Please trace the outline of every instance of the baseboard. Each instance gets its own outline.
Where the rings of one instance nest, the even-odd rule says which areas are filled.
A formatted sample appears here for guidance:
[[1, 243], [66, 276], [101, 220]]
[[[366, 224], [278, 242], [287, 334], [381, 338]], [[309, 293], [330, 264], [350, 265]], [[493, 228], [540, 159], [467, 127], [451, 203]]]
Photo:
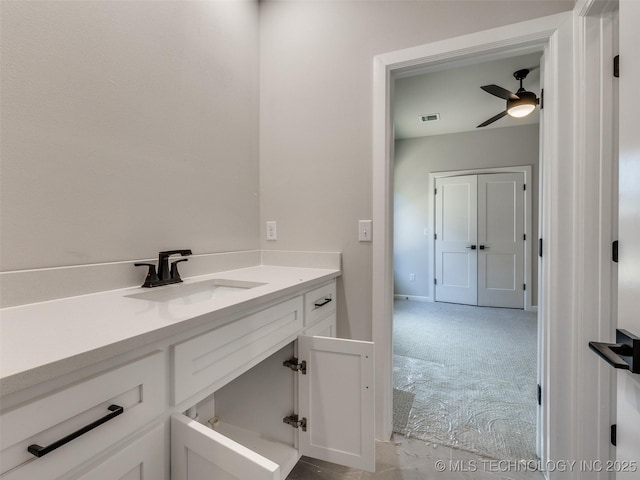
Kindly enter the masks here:
[[406, 300], [422, 302], [433, 302], [433, 301], [432, 297], [424, 296], [406, 295], [398, 294], [394, 294], [394, 299], [399, 300]]

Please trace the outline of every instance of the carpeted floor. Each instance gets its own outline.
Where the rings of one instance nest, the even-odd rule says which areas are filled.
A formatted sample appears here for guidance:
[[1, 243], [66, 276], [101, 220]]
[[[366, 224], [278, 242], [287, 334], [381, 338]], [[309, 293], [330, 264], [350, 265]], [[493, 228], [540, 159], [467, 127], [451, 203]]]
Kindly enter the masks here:
[[394, 431], [403, 435], [497, 459], [537, 459], [535, 451], [536, 406], [536, 343], [537, 327], [536, 314], [520, 310], [480, 307], [441, 303], [430, 303], [396, 300], [394, 310]]

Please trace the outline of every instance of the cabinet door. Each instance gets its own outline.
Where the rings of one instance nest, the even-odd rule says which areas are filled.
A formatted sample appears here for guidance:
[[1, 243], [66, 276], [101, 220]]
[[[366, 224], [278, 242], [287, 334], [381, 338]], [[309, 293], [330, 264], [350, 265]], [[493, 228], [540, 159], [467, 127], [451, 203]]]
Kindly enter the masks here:
[[78, 480], [161, 480], [166, 478], [165, 471], [165, 448], [164, 425], [161, 424], [137, 440], [125, 446], [121, 450], [76, 479]]
[[235, 441], [181, 414], [174, 414], [171, 418], [171, 480], [281, 480], [279, 465]]
[[301, 360], [306, 361], [306, 373], [298, 376], [298, 417], [306, 419], [306, 428], [299, 429], [299, 450], [302, 455], [372, 472], [375, 468], [374, 407], [374, 343], [368, 342], [320, 337], [299, 336], [298, 341], [298, 354]]

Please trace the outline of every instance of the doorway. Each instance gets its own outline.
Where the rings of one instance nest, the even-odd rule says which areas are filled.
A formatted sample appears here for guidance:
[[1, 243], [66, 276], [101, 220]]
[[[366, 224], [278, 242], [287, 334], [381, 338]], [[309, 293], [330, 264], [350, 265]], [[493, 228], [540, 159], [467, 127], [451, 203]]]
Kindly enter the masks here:
[[[542, 125], [542, 148], [545, 165], [542, 171], [543, 177], [565, 182], [566, 173], [561, 169], [557, 159], [563, 156], [573, 157], [573, 144], [559, 139], [571, 137], [571, 122], [562, 123], [563, 114], [572, 112], [570, 98], [558, 96], [557, 88], [571, 88], [560, 81], [565, 70], [571, 65], [571, 13], [556, 15], [466, 36], [378, 56], [374, 64], [374, 120], [373, 217], [376, 227], [373, 232], [373, 338], [376, 344], [377, 398], [376, 437], [384, 442], [390, 438], [392, 430], [392, 351], [391, 340], [393, 303], [392, 218], [393, 165], [394, 149], [391, 139], [392, 125], [390, 118], [394, 75], [416, 68], [442, 68], [443, 63], [451, 65], [538, 51], [545, 51], [545, 85], [553, 87], [546, 93], [557, 101], [545, 106], [549, 121]], [[539, 312], [545, 330], [541, 340], [543, 356], [540, 370], [544, 373], [544, 385], [558, 385], [564, 374], [561, 359], [569, 353], [564, 346], [560, 350], [549, 342], [553, 334], [561, 345], [564, 338], [572, 338], [565, 324], [549, 324], [547, 319], [559, 315], [567, 302], [562, 299], [566, 289], [563, 272], [573, 256], [562, 257], [566, 249], [561, 241], [564, 228], [559, 226], [571, 218], [571, 212], [559, 208], [566, 197], [571, 198], [569, 190], [546, 189], [542, 191], [541, 208], [543, 233], [548, 232], [554, 255], [542, 261], [543, 268], [548, 261], [550, 268], [541, 270], [541, 275], [550, 278], [540, 296], [543, 301], [547, 292], [555, 289], [557, 293], [553, 302], [543, 303]], [[568, 405], [573, 397], [566, 395], [547, 397], [543, 391], [544, 404], [541, 410], [541, 439], [564, 438], [563, 428], [550, 421], [548, 408], [555, 412], [559, 405]], [[542, 443], [541, 448], [543, 461], [555, 444]], [[557, 364], [553, 371], [549, 368], [550, 355]]]
[[[433, 302], [436, 296], [434, 251], [443, 231], [442, 226], [435, 228], [438, 205], [448, 197], [441, 187], [445, 183], [463, 191], [464, 204], [472, 203], [477, 211], [477, 183], [485, 184], [481, 189], [486, 199], [488, 182], [511, 191], [511, 218], [519, 207], [522, 211], [519, 221], [512, 221], [512, 237], [522, 239], [525, 232], [531, 235], [527, 243], [529, 263], [536, 253], [531, 241], [532, 206], [538, 186], [532, 175], [538, 171], [539, 129], [537, 123], [482, 131], [477, 130], [437, 136], [399, 140], [395, 142], [394, 223], [395, 241], [394, 269], [397, 281], [393, 326], [394, 431], [437, 444], [456, 448], [493, 458], [536, 458], [536, 314], [530, 311], [471, 307]], [[469, 242], [458, 246], [465, 258], [478, 261], [466, 247], [479, 244], [477, 234], [477, 215], [468, 215], [453, 229], [466, 232]], [[432, 277], [429, 298], [414, 295], [411, 302], [404, 301], [406, 289], [415, 286], [428, 290], [420, 280], [427, 273]], [[410, 249], [409, 239], [422, 236], [422, 226], [429, 227], [418, 249], [431, 254], [426, 263], [420, 264], [419, 251]], [[524, 274], [522, 270], [517, 274], [519, 290], [515, 290], [513, 274], [511, 292], [516, 291], [522, 309]], [[534, 166], [494, 166], [510, 164], [516, 157]], [[494, 239], [483, 231], [483, 245], [493, 247], [486, 239]], [[460, 170], [442, 171], [443, 166], [456, 166]], [[413, 271], [419, 281], [402, 283], [410, 278]], [[397, 95], [401, 98], [402, 86], [398, 86]], [[506, 214], [502, 208], [493, 211]], [[421, 228], [411, 227], [417, 222]]]
[[[585, 354], [585, 345], [601, 331], [611, 331], [611, 283], [607, 274], [611, 270], [610, 249], [613, 229], [601, 220], [610, 217], [611, 165], [606, 154], [607, 139], [599, 135], [602, 101], [607, 95], [600, 90], [602, 74], [611, 65], [603, 22], [597, 17], [591, 23], [589, 15], [598, 16], [603, 2], [586, 0], [573, 11], [384, 54], [374, 58], [373, 147], [373, 270], [372, 300], [373, 339], [376, 343], [376, 437], [384, 442], [390, 438], [392, 429], [392, 349], [390, 340], [393, 303], [392, 216], [393, 163], [394, 153], [390, 107], [393, 96], [393, 79], [396, 74], [412, 69], [439, 66], [531, 49], [544, 51], [545, 114], [541, 129], [541, 164], [540, 237], [543, 241], [541, 256], [538, 260], [542, 288], [538, 301], [541, 383], [539, 417], [540, 456], [543, 462], [555, 458], [593, 458], [591, 449], [604, 459], [608, 457], [609, 391], [595, 387], [610, 381], [610, 370], [597, 368], [597, 359]], [[602, 282], [584, 281], [600, 274]]]

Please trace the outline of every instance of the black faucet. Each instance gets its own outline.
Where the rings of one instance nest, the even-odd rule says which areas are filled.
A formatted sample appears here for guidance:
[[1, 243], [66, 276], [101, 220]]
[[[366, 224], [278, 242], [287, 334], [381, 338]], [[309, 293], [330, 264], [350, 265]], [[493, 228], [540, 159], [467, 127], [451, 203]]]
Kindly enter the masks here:
[[177, 268], [177, 263], [188, 260], [185, 258], [172, 262], [170, 269], [168, 260], [170, 256], [175, 255], [187, 256], [192, 254], [191, 249], [183, 249], [181, 250], [172, 250], [159, 252], [157, 273], [156, 272], [156, 265], [149, 263], [135, 263], [134, 266], [145, 266], [149, 267], [148, 274], [142, 287], [153, 287], [183, 282]]

